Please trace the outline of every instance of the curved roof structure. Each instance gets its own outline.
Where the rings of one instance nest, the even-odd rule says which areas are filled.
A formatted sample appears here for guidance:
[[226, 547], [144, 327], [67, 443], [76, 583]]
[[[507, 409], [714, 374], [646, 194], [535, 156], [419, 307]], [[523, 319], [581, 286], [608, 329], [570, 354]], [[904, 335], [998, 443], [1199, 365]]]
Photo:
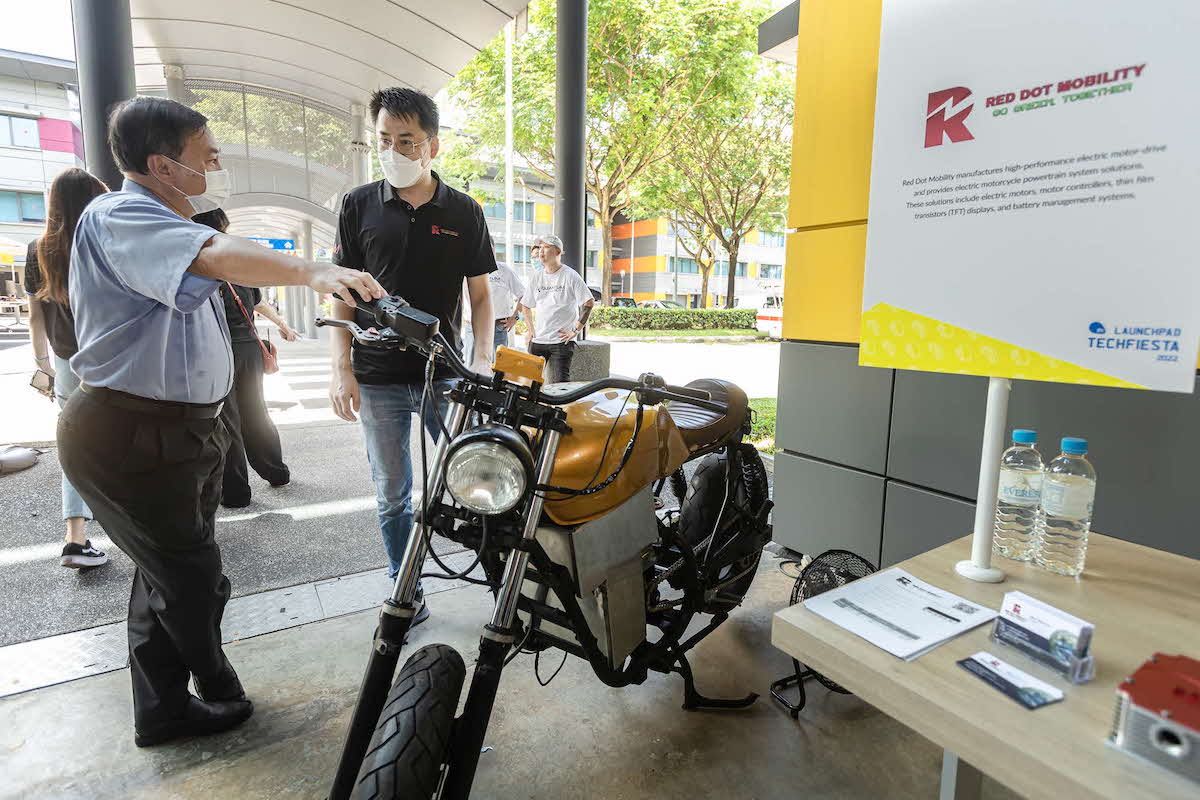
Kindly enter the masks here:
[[338, 108], [348, 108], [352, 102], [363, 102], [372, 90], [383, 86], [406, 85], [434, 94], [528, 4], [526, 0], [270, 0], [210, 0], [201, 4], [167, 0], [131, 0], [132, 33], [138, 86], [162, 85], [164, 65], [182, 65], [189, 79], [212, 79], [282, 90]]

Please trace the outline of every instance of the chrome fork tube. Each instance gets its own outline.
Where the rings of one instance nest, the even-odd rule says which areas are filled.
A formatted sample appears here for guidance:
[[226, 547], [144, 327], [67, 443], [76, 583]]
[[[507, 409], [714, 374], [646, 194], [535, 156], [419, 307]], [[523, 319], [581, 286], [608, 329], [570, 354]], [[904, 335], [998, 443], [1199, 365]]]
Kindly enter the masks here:
[[[508, 631], [513, 623], [530, 553], [523, 550], [514, 550], [509, 557], [490, 627], [497, 631]], [[550, 480], [561, 435], [559, 431], [549, 430], [544, 435], [544, 441], [536, 470], [536, 484], [545, 486]], [[544, 504], [544, 496], [534, 488], [524, 526], [522, 539], [526, 541], [532, 540], [535, 536]]]
[[[427, 523], [421, 516], [418, 509], [414, 509], [414, 524], [407, 541], [399, 572], [393, 587], [392, 600], [401, 604], [410, 603], [415, 596], [421, 569], [427, 554], [426, 537]], [[462, 431], [467, 417], [467, 406], [452, 401], [448, 407], [447, 435], [442, 435], [437, 442], [432, 466], [428, 474], [430, 486], [422, 488], [422, 506], [427, 498], [430, 505], [440, 500], [444, 492], [444, 464], [451, 441]], [[423, 424], [420, 435], [426, 435]]]

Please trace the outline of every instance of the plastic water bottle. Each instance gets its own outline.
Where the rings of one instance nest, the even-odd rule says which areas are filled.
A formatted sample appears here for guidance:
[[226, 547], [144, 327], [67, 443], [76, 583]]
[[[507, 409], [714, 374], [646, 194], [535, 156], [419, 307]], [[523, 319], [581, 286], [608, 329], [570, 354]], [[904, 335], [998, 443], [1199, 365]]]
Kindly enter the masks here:
[[1047, 570], [1070, 576], [1079, 575], [1083, 570], [1094, 501], [1096, 478], [1095, 470], [1085, 456], [1088, 449], [1087, 440], [1080, 438], [1062, 438], [1062, 454], [1053, 460], [1046, 470], [1042, 495], [1042, 517], [1038, 530], [1035, 555], [1036, 563]]
[[1033, 554], [1042, 497], [1044, 465], [1040, 452], [1036, 448], [1037, 436], [1035, 430], [1017, 429], [1012, 433], [1013, 445], [1004, 452], [1001, 460], [993, 544], [993, 552], [1017, 561], [1031, 561]]

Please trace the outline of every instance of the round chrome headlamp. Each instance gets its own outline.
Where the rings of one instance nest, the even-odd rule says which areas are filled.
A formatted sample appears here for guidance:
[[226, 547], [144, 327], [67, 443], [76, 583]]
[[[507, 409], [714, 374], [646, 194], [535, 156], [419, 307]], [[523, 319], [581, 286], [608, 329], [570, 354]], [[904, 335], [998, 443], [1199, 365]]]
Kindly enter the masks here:
[[530, 449], [523, 437], [513, 429], [495, 424], [487, 424], [462, 433], [451, 445], [446, 459], [445, 476], [446, 486], [455, 500], [464, 507], [479, 514], [496, 515], [507, 512], [523, 498], [532, 481], [533, 461]]

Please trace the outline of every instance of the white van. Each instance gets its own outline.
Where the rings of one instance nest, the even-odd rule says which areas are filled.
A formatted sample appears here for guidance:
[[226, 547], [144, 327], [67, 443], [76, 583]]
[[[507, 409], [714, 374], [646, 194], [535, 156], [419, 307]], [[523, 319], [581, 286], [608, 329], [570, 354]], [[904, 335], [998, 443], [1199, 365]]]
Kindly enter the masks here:
[[782, 339], [783, 312], [783, 298], [781, 294], [772, 294], [764, 298], [758, 309], [756, 317], [756, 327], [759, 332], [765, 333], [770, 337], [776, 339]]

